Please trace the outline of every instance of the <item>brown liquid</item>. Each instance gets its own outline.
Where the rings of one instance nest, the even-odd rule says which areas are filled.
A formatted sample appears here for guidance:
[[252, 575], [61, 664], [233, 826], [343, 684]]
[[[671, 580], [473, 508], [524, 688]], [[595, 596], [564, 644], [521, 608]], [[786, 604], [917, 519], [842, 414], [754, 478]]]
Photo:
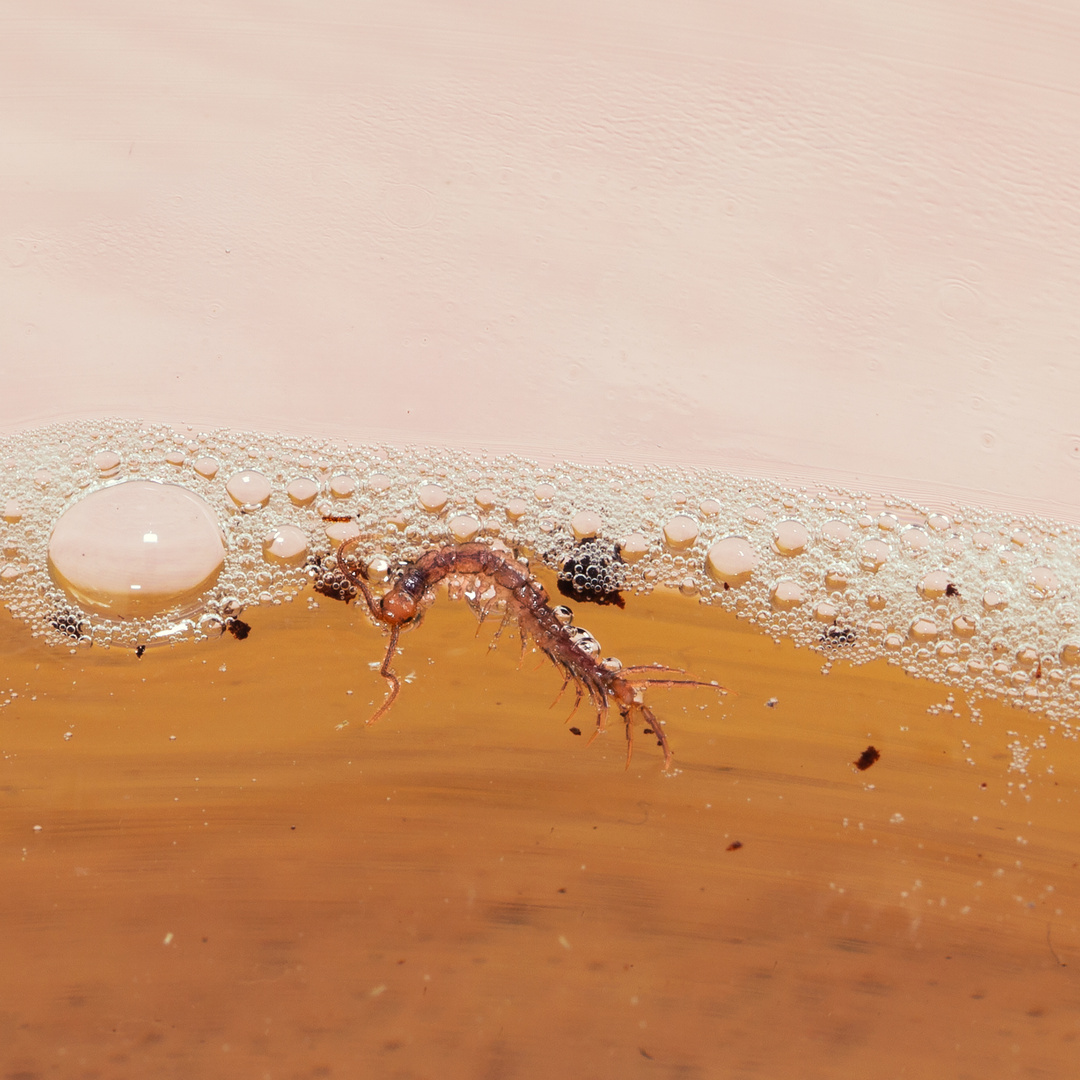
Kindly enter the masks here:
[[[421, 627], [404, 634], [399, 673], [417, 673], [384, 721], [364, 728], [385, 687], [370, 663], [381, 659], [384, 639], [360, 611], [329, 600], [248, 610], [250, 638], [146, 652], [47, 649], [10, 620], [1, 627], [5, 682], [20, 695], [0, 711], [3, 884], [0, 888], [0, 1073], [12, 1077], [205, 1077], [1010, 1076], [1070, 1074], [1078, 1052], [1080, 833], [1075, 823], [1080, 747], [1053, 733], [1031, 756], [1029, 777], [1010, 769], [1012, 732], [1030, 744], [1047, 722], [1022, 711], [984, 702], [981, 726], [961, 714], [926, 714], [948, 692], [880, 663], [821, 675], [822, 657], [761, 636], [720, 611], [663, 593], [631, 598], [626, 611], [578, 607], [578, 618], [625, 664], [668, 662], [733, 689], [726, 699], [706, 689], [651, 690], [648, 701], [667, 724], [679, 773], [663, 776], [659, 751], [641, 731], [628, 772], [619, 719], [590, 746], [587, 709], [564, 725], [571, 695], [549, 710], [560, 678], [531, 652], [519, 668], [516, 639], [489, 653], [468, 609], [440, 598]], [[851, 764], [872, 743], [882, 757], [863, 773]]]

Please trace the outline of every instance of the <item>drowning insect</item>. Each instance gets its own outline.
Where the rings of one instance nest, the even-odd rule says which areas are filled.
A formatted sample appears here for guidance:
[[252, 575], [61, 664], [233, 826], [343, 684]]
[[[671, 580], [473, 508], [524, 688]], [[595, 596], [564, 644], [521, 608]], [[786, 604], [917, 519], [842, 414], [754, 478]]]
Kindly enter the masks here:
[[704, 686], [727, 693], [718, 683], [693, 680], [681, 670], [658, 664], [624, 667], [617, 659], [599, 659], [600, 644], [586, 631], [572, 625], [572, 613], [565, 607], [551, 608], [545, 588], [520, 563], [479, 542], [431, 549], [405, 567], [385, 595], [376, 598], [368, 581], [366, 565], [349, 557], [360, 543], [358, 537], [344, 541], [337, 551], [338, 569], [360, 591], [375, 622], [390, 628], [390, 637], [380, 671], [390, 688], [386, 699], [367, 722], [374, 723], [390, 709], [399, 694], [400, 680], [391, 667], [402, 627], [417, 623], [425, 610], [434, 600], [436, 588], [444, 579], [455, 577], [489, 585], [485, 590], [473, 590], [481, 621], [501, 599], [506, 605], [496, 638], [509, 621], [517, 621], [523, 648], [530, 637], [564, 677], [562, 690], [572, 683], [576, 694], [572, 717], [586, 694], [597, 712], [593, 739], [604, 731], [609, 705], [614, 704], [624, 721], [627, 743], [627, 769], [632, 756], [634, 715], [640, 714], [646, 730], [655, 737], [664, 754], [664, 769], [668, 770], [673, 757], [664, 728], [642, 698], [647, 687]]

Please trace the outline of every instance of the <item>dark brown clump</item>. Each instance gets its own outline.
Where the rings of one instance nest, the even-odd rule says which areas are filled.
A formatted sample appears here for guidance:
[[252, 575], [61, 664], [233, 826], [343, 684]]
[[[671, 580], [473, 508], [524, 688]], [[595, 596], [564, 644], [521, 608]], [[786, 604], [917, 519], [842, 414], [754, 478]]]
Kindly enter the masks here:
[[857, 760], [852, 762], [858, 770], [864, 771], [870, 767], [880, 759], [880, 752], [872, 745], [867, 747], [861, 754]]
[[135, 653], [137, 658], [141, 658], [145, 653], [146, 647], [144, 644], [141, 644], [136, 647]]
[[960, 590], [956, 585], [950, 582], [946, 586], [945, 595], [949, 597], [960, 597]]
[[827, 648], [837, 648], [854, 644], [856, 637], [854, 629], [849, 627], [841, 627], [831, 626], [821, 636], [819, 640], [821, 644]]
[[573, 735], [580, 736], [582, 731], [576, 727], [572, 727], [568, 729]]
[[240, 619], [234, 618], [228, 618], [225, 625], [229, 633], [238, 640], [243, 640], [248, 637], [251, 629], [250, 625]]
[[741, 849], [745, 845], [740, 841], [736, 840], [727, 846], [726, 851], [733, 851]]
[[580, 543], [565, 560], [559, 570], [557, 585], [560, 594], [576, 601], [624, 607], [625, 601], [620, 592], [625, 576], [625, 565], [615, 549], [594, 540], [588, 540]]

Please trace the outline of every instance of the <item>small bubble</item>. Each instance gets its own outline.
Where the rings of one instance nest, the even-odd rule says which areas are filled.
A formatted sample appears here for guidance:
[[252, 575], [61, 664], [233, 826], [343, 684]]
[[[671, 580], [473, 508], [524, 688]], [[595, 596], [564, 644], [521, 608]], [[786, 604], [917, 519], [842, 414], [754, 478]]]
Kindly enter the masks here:
[[687, 515], [677, 514], [668, 520], [663, 527], [664, 542], [669, 549], [676, 551], [681, 551], [690, 548], [697, 538], [699, 531], [697, 522]]
[[919, 616], [911, 623], [908, 633], [910, 638], [916, 642], [923, 642], [928, 641], [936, 637], [938, 633], [938, 629], [936, 623], [931, 618], [924, 616]]
[[554, 499], [556, 494], [556, 490], [553, 485], [546, 483], [542, 483], [535, 487], [533, 493], [535, 499], [542, 504], [550, 503]]
[[923, 529], [914, 526], [904, 530], [900, 536], [901, 543], [908, 553], [918, 555], [928, 550], [930, 546], [930, 537]]
[[457, 515], [448, 522], [448, 528], [453, 539], [458, 543], [465, 543], [473, 541], [480, 531], [480, 523], [473, 517], [469, 515]]
[[580, 543], [584, 540], [594, 538], [599, 535], [602, 523], [600, 518], [597, 514], [590, 511], [581, 511], [574, 516], [571, 521], [571, 528], [576, 541]]
[[527, 513], [527, 506], [524, 500], [519, 498], [515, 498], [508, 501], [505, 508], [507, 518], [512, 521], [518, 521]]
[[279, 527], [272, 533], [268, 534], [263, 541], [263, 556], [267, 562], [297, 565], [304, 561], [308, 550], [308, 538], [306, 533], [298, 527], [286, 524]]
[[787, 519], [778, 523], [775, 529], [773, 540], [775, 548], [780, 555], [793, 556], [803, 553], [809, 540], [809, 531], [802, 522], [792, 519]]
[[933, 600], [946, 595], [950, 582], [950, 576], [943, 570], [935, 570], [925, 575], [917, 586], [917, 591], [924, 599]]
[[700, 503], [699, 508], [700, 513], [705, 517], [712, 517], [718, 515], [722, 508], [720, 503], [714, 499], [705, 499]]
[[9, 499], [5, 500], [3, 515], [3, 519], [10, 524], [18, 523], [22, 519], [23, 513], [19, 502], [15, 499]]
[[743, 512], [743, 517], [747, 522], [759, 524], [767, 520], [769, 516], [768, 511], [759, 505], [754, 504], [746, 508]]
[[859, 554], [860, 564], [863, 569], [876, 573], [887, 561], [891, 552], [889, 545], [883, 541], [875, 539], [868, 539], [862, 543]]
[[804, 589], [800, 584], [790, 579], [780, 579], [774, 585], [771, 591], [770, 598], [773, 607], [778, 610], [789, 610], [797, 607], [805, 602], [806, 596]]
[[846, 572], [838, 570], [830, 570], [825, 574], [824, 581], [826, 588], [831, 592], [843, 592], [850, 586], [850, 580]]
[[1050, 568], [1043, 566], [1035, 566], [1028, 577], [1028, 582], [1036, 596], [1046, 598], [1051, 597], [1058, 591], [1060, 584], [1058, 577]]
[[392, 483], [391, 479], [388, 475], [381, 473], [374, 473], [368, 477], [367, 483], [368, 489], [375, 493], [382, 493], [389, 489]]
[[445, 508], [449, 500], [449, 495], [442, 487], [432, 484], [424, 484], [418, 490], [418, 505], [425, 511], [432, 514], [438, 514]]
[[104, 451], [95, 455], [92, 460], [92, 464], [102, 478], [109, 478], [113, 476], [118, 472], [121, 461], [120, 455], [112, 451]]
[[749, 539], [742, 536], [727, 536], [710, 547], [706, 560], [706, 568], [711, 577], [719, 583], [732, 587], [736, 587], [748, 581], [758, 564], [758, 557]]
[[990, 610], [1000, 610], [1006, 608], [1008, 601], [1008, 597], [1007, 592], [1003, 586], [997, 585], [992, 585], [984, 590], [982, 599], [983, 605]]
[[479, 490], [475, 493], [474, 500], [477, 506], [482, 510], [486, 512], [490, 511], [496, 506], [496, 497], [493, 491], [487, 487]]
[[298, 477], [290, 481], [286, 489], [286, 493], [293, 504], [297, 506], [309, 506], [317, 497], [319, 490], [319, 486], [316, 481], [308, 477]]
[[977, 623], [975, 619], [968, 615], [960, 615], [953, 619], [952, 626], [953, 631], [958, 637], [965, 638], [969, 638], [973, 636], [977, 629]]
[[272, 490], [271, 482], [261, 473], [251, 470], [244, 470], [233, 475], [226, 483], [226, 491], [235, 504], [243, 510], [254, 510], [264, 506], [268, 503]]
[[360, 536], [360, 529], [356, 522], [352, 521], [345, 522], [333, 522], [325, 525], [325, 534], [334, 544], [340, 544]]
[[825, 522], [822, 528], [822, 538], [832, 546], [837, 547], [849, 541], [854, 531], [851, 525], [841, 520], [834, 519]]
[[648, 553], [650, 545], [645, 536], [639, 533], [633, 533], [620, 540], [616, 546], [617, 552], [624, 562], [632, 564], [638, 562]]
[[216, 477], [220, 467], [219, 463], [215, 458], [203, 456], [193, 462], [193, 468], [196, 473], [205, 479], [210, 480]]
[[332, 497], [340, 499], [351, 497], [357, 490], [357, 482], [353, 476], [342, 474], [332, 477], [329, 483], [329, 489]]

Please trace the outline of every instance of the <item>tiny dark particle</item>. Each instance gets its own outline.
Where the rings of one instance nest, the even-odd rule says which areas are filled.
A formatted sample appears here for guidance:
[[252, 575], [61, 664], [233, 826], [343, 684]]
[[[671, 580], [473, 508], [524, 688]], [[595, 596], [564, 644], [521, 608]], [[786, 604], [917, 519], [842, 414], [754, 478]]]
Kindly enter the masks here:
[[647, 1052], [644, 1048], [639, 1048], [639, 1053], [645, 1058], [649, 1060], [654, 1060], [653, 1056]]
[[862, 752], [857, 760], [853, 763], [858, 770], [864, 771], [870, 767], [880, 759], [880, 752], [872, 745]]
[[141, 658], [144, 654], [146, 649], [146, 645], [138, 645], [135, 651], [137, 658]]
[[564, 894], [567, 892], [566, 888], [560, 888], [556, 891], [562, 894]]
[[987, 782], [981, 782], [980, 784], [980, 788], [985, 790], [988, 786]]
[[726, 851], [735, 851], [740, 849], [745, 845], [740, 841], [736, 840], [727, 846]]
[[956, 585], [950, 582], [946, 586], [945, 595], [949, 597], [960, 597], [960, 590]]
[[579, 736], [581, 735], [581, 730], [576, 727], [572, 727], [569, 729], [572, 734]]
[[294, 825], [289, 828], [294, 831], [296, 828], [296, 826]]
[[231, 634], [238, 640], [243, 640], [248, 637], [251, 629], [250, 625], [239, 619], [231, 618], [226, 621], [226, 627]]
[[647, 735], [654, 734], [653, 729], [647, 727], [643, 729], [643, 734]]

